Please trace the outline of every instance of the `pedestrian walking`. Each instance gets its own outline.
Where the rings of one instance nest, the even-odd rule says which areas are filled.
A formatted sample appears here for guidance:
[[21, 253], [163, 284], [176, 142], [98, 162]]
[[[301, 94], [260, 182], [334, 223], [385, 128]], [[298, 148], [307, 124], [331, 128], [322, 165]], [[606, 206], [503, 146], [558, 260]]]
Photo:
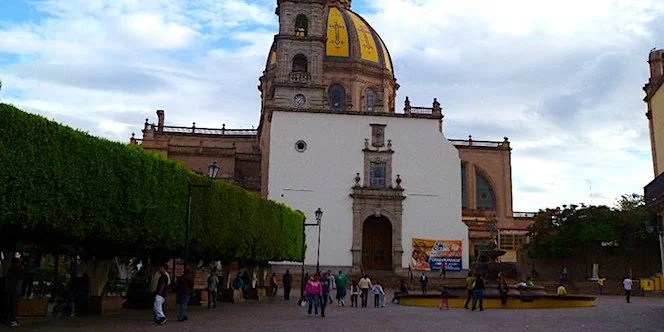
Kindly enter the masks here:
[[599, 290], [599, 294], [602, 295], [603, 295], [604, 284], [606, 279], [601, 277], [599, 277], [597, 281], [598, 288]]
[[470, 302], [473, 298], [473, 291], [475, 284], [475, 279], [471, 271], [469, 271], [468, 274], [467, 278], [465, 279], [466, 289], [467, 290], [466, 295], [466, 300], [464, 306], [465, 309], [469, 309], [468, 306]]
[[381, 285], [380, 282], [376, 281], [372, 288], [372, 291], [374, 295], [374, 306], [377, 308], [381, 306], [385, 306], [381, 304], [381, 299], [383, 299], [385, 294], [384, 290]]
[[476, 310], [478, 302], [479, 302], [479, 309], [480, 311], [484, 311], [483, 304], [483, 293], [485, 289], [485, 287], [484, 280], [482, 275], [478, 274], [475, 279], [473, 291], [473, 300], [472, 311]]
[[631, 293], [633, 282], [629, 275], [627, 275], [623, 281], [623, 287], [625, 292], [626, 300], [627, 303], [631, 303]]
[[427, 292], [428, 278], [423, 271], [420, 277], [420, 282], [422, 294], [426, 295]]
[[361, 292], [362, 307], [367, 307], [369, 289], [371, 289], [373, 285], [372, 284], [370, 278], [366, 274], [359, 280], [358, 284]]
[[305, 288], [305, 294], [307, 298], [308, 302], [308, 315], [312, 315], [312, 307], [314, 310], [315, 316], [317, 316], [320, 304], [320, 300], [322, 299], [323, 291], [318, 275], [310, 276]]
[[284, 291], [284, 300], [289, 300], [290, 298], [290, 293], [292, 285], [292, 276], [289, 271], [288, 268], [285, 273], [282, 277], [282, 283]]
[[446, 268], [447, 270], [446, 262], [443, 260], [441, 263], [441, 271], [439, 277], [441, 277], [446, 278]]
[[278, 284], [277, 280], [276, 273], [273, 273], [270, 280], [271, 294], [272, 296], [276, 296], [278, 289]]
[[508, 294], [509, 288], [506, 279], [502, 274], [503, 273], [499, 273], [498, 276], [499, 277], [498, 284], [498, 289], [501, 302], [502, 306], [504, 306], [507, 304]]
[[360, 289], [358, 283], [354, 281], [353, 281], [351, 285], [351, 307], [358, 307], [358, 298], [360, 293]]
[[328, 303], [327, 302], [328, 298], [331, 298], [330, 294], [333, 286], [334, 281], [327, 276], [324, 276], [321, 280], [322, 289], [322, 293], [321, 310], [321, 317], [325, 317], [325, 309]]
[[168, 287], [169, 283], [169, 277], [166, 272], [166, 266], [160, 266], [159, 271], [159, 275], [154, 293], [154, 297], [153, 310], [155, 319], [155, 323], [162, 325], [166, 322], [167, 319], [164, 313], [163, 308]]
[[176, 289], [179, 310], [178, 313], [177, 320], [181, 322], [188, 320], [188, 305], [190, 301], [193, 294], [194, 288], [193, 273], [185, 267], [184, 274], [177, 280]]
[[448, 297], [449, 299], [449, 294], [447, 291], [443, 290], [441, 292], [441, 296], [438, 307], [440, 311], [441, 309], [442, 311], [443, 305], [447, 310], [451, 309], [449, 308], [449, 304]]
[[564, 266], [561, 273], [561, 281], [566, 282], [568, 279], [568, 270], [566, 266]]
[[348, 279], [347, 275], [340, 270], [336, 276], [335, 278], [336, 292], [336, 297], [338, 304], [338, 306], [345, 306], [345, 299], [347, 288]]
[[335, 277], [331, 272], [331, 270], [328, 270], [325, 275], [324, 278], [328, 279], [330, 288], [326, 298], [325, 297], [325, 301], [328, 301], [329, 299], [329, 304], [331, 304], [333, 303], [332, 294], [331, 290], [336, 289], [336, 286]]
[[218, 288], [219, 280], [216, 274], [216, 270], [213, 269], [207, 279], [207, 284], [208, 304], [207, 309], [216, 308], [217, 297], [218, 293]]
[[243, 280], [242, 275], [239, 271], [238, 274], [232, 283], [233, 293], [233, 301], [236, 302], [242, 302], [244, 298], [244, 278]]

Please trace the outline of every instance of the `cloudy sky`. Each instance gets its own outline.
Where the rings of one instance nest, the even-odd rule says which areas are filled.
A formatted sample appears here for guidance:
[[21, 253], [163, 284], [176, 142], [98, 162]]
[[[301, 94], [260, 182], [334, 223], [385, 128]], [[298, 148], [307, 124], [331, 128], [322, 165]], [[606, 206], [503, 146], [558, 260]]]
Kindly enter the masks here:
[[[353, 8], [375, 28], [389, 47], [399, 84], [397, 105], [408, 95], [414, 106], [429, 106], [436, 96], [443, 106], [445, 135], [449, 138], [468, 138], [501, 141], [505, 135], [511, 142], [514, 210], [527, 212], [568, 203], [613, 204], [622, 195], [641, 191], [653, 177], [643, 87], [648, 78], [647, 56], [652, 47], [664, 48], [664, 0], [559, 0], [555, 1], [509, 0], [353, 0]], [[206, 127], [250, 128], [258, 125], [260, 106], [257, 86], [277, 24], [276, 0], [112, 0], [0, 0], [0, 100], [98, 136], [127, 143], [132, 132], [139, 134], [146, 117], [155, 122], [155, 109], [165, 109], [167, 124]]]

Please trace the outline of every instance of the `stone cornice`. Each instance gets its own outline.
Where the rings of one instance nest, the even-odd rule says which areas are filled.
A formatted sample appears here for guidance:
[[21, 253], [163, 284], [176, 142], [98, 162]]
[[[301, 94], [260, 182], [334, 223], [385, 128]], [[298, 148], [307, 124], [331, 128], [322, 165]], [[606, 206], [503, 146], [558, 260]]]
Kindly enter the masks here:
[[409, 114], [397, 113], [373, 112], [342, 111], [322, 110], [304, 109], [282, 108], [273, 108], [272, 111], [289, 112], [313, 113], [324, 114], [339, 114], [361, 116], [377, 116], [381, 117], [404, 118], [414, 118], [423, 119], [442, 120], [443, 116], [442, 115], [426, 114], [413, 113]]
[[391, 200], [403, 200], [407, 197], [403, 195], [403, 189], [391, 188], [371, 188], [359, 186], [354, 186], [350, 195], [352, 198], [359, 199], [368, 199]]
[[648, 84], [644, 85], [643, 89], [646, 94], [646, 95], [643, 100], [645, 102], [649, 102], [650, 100], [662, 86], [664, 83], [664, 76], [659, 78], [659, 79], [652, 82], [646, 83]]

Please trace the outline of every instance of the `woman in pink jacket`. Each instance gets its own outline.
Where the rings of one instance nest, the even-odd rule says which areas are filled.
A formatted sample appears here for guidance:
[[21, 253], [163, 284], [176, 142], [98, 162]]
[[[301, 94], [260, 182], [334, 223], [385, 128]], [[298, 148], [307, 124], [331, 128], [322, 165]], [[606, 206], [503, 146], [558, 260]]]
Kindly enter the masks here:
[[314, 308], [315, 316], [318, 316], [318, 313], [323, 290], [319, 274], [315, 274], [317, 275], [312, 275], [309, 279], [305, 288], [305, 293], [307, 297], [308, 301], [308, 314], [311, 315], [312, 311], [312, 305]]

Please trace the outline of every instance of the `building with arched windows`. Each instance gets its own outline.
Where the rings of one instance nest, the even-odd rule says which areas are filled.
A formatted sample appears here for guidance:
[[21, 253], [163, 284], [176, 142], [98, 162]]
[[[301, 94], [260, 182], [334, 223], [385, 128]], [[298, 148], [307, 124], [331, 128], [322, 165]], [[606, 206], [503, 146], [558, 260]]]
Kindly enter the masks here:
[[[269, 50], [263, 74], [260, 78], [261, 116], [258, 130], [166, 126], [164, 112], [159, 110], [157, 124], [145, 122], [142, 139], [132, 138], [132, 142], [183, 162], [196, 171], [203, 171], [212, 160], [221, 164], [222, 178], [303, 211], [310, 223], [314, 221], [313, 211], [321, 207], [324, 213], [319, 229], [307, 228], [306, 264], [316, 264], [320, 248], [320, 266], [353, 270], [387, 270], [399, 273], [414, 266], [423, 253], [430, 257], [422, 266], [434, 269], [434, 253], [452, 269], [467, 269], [477, 250], [495, 241], [508, 252], [504, 260], [516, 261], [515, 251], [524, 241], [531, 215], [514, 213], [512, 209], [511, 148], [507, 137], [499, 141], [456, 140], [444, 137], [442, 107], [436, 99], [427, 107], [412, 106], [407, 96], [403, 109], [396, 110], [395, 99], [398, 88], [389, 52], [384, 42], [368, 22], [350, 8], [351, 0], [278, 0], [276, 13], [279, 17], [279, 29]], [[424, 253], [419, 245], [427, 241], [435, 244]], [[321, 235], [318, 249], [317, 230]]]

